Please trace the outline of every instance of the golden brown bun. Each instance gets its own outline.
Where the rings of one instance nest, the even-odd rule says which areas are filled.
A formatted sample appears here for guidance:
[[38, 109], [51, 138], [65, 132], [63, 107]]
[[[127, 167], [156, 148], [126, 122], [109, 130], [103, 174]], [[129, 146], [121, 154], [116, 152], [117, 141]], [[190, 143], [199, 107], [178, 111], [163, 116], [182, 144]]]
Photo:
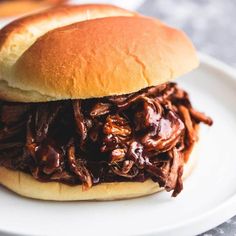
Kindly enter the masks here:
[[5, 0], [1, 1], [0, 2], [0, 15], [1, 19], [3, 17], [15, 16], [20, 15], [26, 13], [42, 10], [54, 6], [52, 5], [58, 4], [62, 2], [64, 2], [64, 0], [58, 0], [54, 1], [46, 0], [41, 1], [35, 0], [14, 0], [16, 1], [9, 0], [3, 1]]
[[9, 81], [11, 81], [10, 76], [13, 66], [20, 56], [41, 36], [53, 29], [74, 23], [91, 19], [112, 16], [133, 16], [137, 14], [111, 5], [95, 4], [87, 4], [85, 5], [71, 5], [59, 6], [40, 13], [28, 16], [14, 21], [2, 29], [0, 31], [0, 99], [22, 101], [30, 101], [31, 94], [33, 101], [38, 95], [41, 97], [37, 91], [25, 91], [23, 83], [19, 88], [13, 88], [16, 86]]
[[6, 1], [0, 2], [0, 14], [1, 18], [4, 17], [16, 16], [22, 14], [35, 11], [36, 10], [41, 10], [45, 8], [45, 7], [49, 7], [47, 3], [46, 5], [45, 2], [41, 3], [42, 2], [29, 1], [25, 0], [27, 1]]
[[[130, 198], [139, 197], [152, 194], [160, 191], [164, 188], [160, 188], [158, 184], [149, 179], [143, 183], [139, 182], [121, 182], [105, 183], [99, 184], [93, 187], [86, 191], [82, 191], [81, 185], [75, 186], [71, 186], [56, 182], [43, 183], [36, 180], [30, 175], [23, 173], [24, 172], [10, 170], [0, 166], [0, 184], [1, 184], [14, 192], [18, 194], [26, 197], [44, 200], [65, 201], [88, 200], [107, 200], [126, 199]], [[196, 163], [198, 157], [197, 152], [197, 145], [195, 145], [190, 158], [184, 168], [184, 179], [189, 176], [193, 169]]]
[[[32, 102], [99, 97], [129, 93], [134, 92], [146, 87], [163, 83], [173, 79], [197, 67], [198, 63], [196, 52], [191, 42], [183, 32], [169, 27], [157, 20], [140, 16], [136, 17], [108, 17], [107, 11], [104, 15], [106, 18], [84, 21], [53, 30], [40, 37], [31, 47], [32, 39], [30, 44], [26, 41], [22, 44], [24, 51], [19, 44], [19, 40], [15, 40], [15, 44], [14, 55], [6, 51], [3, 57], [0, 49], [0, 60], [3, 64], [2, 79], [0, 83], [0, 92], [2, 99], [15, 101]], [[123, 12], [127, 15], [133, 14], [131, 13]], [[21, 43], [25, 40], [20, 40]]]

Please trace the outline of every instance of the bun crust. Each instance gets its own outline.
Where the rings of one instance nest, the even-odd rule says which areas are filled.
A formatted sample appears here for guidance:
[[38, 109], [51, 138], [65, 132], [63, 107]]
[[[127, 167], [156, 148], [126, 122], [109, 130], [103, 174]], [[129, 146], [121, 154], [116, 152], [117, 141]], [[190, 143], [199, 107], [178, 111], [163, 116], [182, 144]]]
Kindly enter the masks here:
[[28, 14], [30, 12], [42, 10], [47, 8], [51, 7], [56, 4], [59, 4], [65, 0], [47, 1], [48, 0], [42, 1], [31, 1], [27, 0], [15, 1], [8, 1], [10, 0], [4, 1], [0, 2], [0, 14], [1, 18], [4, 17], [14, 16], [26, 13]]
[[[10, 170], [0, 166], [0, 184], [1, 184], [16, 193], [22, 196], [31, 198], [44, 200], [63, 201], [93, 200], [107, 200], [126, 199], [130, 198], [139, 197], [152, 194], [163, 190], [163, 188], [160, 188], [158, 184], [149, 179], [142, 183], [140, 182], [121, 182], [105, 183], [99, 184], [86, 191], [82, 191], [81, 185], [75, 186], [71, 186], [56, 182], [51, 182], [43, 183], [36, 180], [30, 175], [24, 173], [19, 171]], [[198, 157], [197, 152], [197, 145], [195, 144], [194, 148], [188, 162], [185, 164], [183, 177], [184, 179], [188, 177], [192, 171], [196, 163]]]
[[50, 5], [45, 3], [46, 2], [39, 2], [41, 3], [34, 1], [5, 1], [1, 2], [0, 3], [0, 13], [1, 17], [5, 17], [14, 16], [22, 14], [29, 12], [38, 11], [36, 10], [41, 10], [47, 7], [50, 7]]
[[[47, 101], [69, 99], [82, 99], [132, 93], [149, 86], [153, 86], [167, 82], [197, 67], [198, 63], [196, 52], [191, 42], [182, 31], [171, 28], [157, 20], [139, 16], [116, 8], [112, 10], [113, 17], [111, 17], [111, 9], [99, 13], [102, 19], [87, 20], [80, 18], [80, 22], [59, 28], [62, 24], [58, 23], [51, 28], [57, 28], [47, 33], [42, 31], [29, 42], [22, 40], [20, 48], [18, 39], [15, 40], [15, 55], [5, 52], [3, 57], [0, 49], [0, 60], [3, 64], [2, 79], [0, 83], [0, 92], [2, 99], [14, 101], [31, 102]], [[92, 18], [98, 18], [93, 11], [89, 8]], [[50, 21], [43, 15], [44, 25]], [[34, 28], [38, 31], [38, 25], [31, 23]], [[114, 15], [123, 15], [118, 17]]]
[[135, 16], [137, 14], [115, 6], [103, 4], [87, 4], [85, 5], [65, 5], [52, 8], [42, 12], [24, 17], [14, 21], [0, 30], [0, 99], [16, 101], [30, 101], [30, 96], [37, 97], [37, 91], [34, 93], [30, 91], [28, 92], [21, 88], [21, 85], [18, 89], [14, 84], [10, 84], [9, 77], [13, 66], [20, 56], [41, 36], [47, 32], [56, 28], [71, 24], [77, 22], [98, 18], [112, 16]]

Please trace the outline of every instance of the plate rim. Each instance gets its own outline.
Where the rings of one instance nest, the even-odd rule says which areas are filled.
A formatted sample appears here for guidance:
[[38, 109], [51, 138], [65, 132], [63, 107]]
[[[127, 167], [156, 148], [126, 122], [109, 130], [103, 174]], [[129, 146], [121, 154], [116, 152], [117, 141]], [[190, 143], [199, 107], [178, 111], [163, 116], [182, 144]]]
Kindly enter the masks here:
[[[206, 231], [214, 228], [223, 223], [234, 216], [235, 216], [236, 212], [236, 193], [224, 202], [220, 204], [216, 207], [205, 212], [197, 216], [185, 221], [182, 223], [173, 224], [170, 226], [164, 226], [158, 229], [158, 230], [154, 228], [149, 230], [148, 232], [142, 232], [137, 235], [155, 236], [153, 235], [163, 236], [168, 233], [168, 236], [176, 235], [176, 233], [181, 234], [182, 236], [186, 235], [186, 228], [191, 226], [192, 230], [192, 235], [200, 234]], [[235, 69], [224, 62], [211, 56], [201, 52], [197, 52], [200, 60], [200, 64], [219, 72], [226, 74], [227, 78], [226, 79], [236, 82], [236, 69]]]
[[[160, 236], [168, 234], [168, 236], [179, 234], [183, 236], [190, 235], [186, 232], [187, 228], [192, 227], [192, 235], [199, 234], [215, 227], [219, 225], [232, 217], [236, 214], [236, 193], [224, 202], [220, 204], [216, 207], [205, 212], [181, 223], [173, 224], [170, 226], [165, 226], [158, 228], [160, 229], [155, 228], [151, 228], [142, 232], [138, 234], [131, 234], [134, 235], [140, 235], [152, 236], [156, 235]], [[205, 66], [221, 73], [224, 73], [227, 77], [226, 79], [236, 82], [236, 69], [217, 59], [213, 57], [200, 52], [198, 53], [201, 65]], [[27, 232], [18, 232], [11, 230], [2, 229], [0, 224], [0, 234], [9, 235], [21, 236], [26, 235]]]

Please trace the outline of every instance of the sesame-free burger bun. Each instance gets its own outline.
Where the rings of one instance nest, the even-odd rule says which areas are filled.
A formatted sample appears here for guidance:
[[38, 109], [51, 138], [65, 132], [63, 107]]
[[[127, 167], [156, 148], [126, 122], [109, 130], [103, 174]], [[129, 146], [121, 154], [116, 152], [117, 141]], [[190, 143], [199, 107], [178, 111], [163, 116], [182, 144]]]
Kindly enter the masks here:
[[[113, 16], [135, 16], [138, 14], [112, 5], [104, 4], [85, 4], [83, 5], [64, 5], [52, 8], [45, 11], [18, 19], [12, 22], [0, 30], [0, 99], [12, 101], [35, 101], [39, 100], [43, 101], [48, 100], [46, 96], [42, 95], [39, 91], [32, 89], [27, 90], [23, 82], [19, 87], [12, 81], [16, 81], [20, 78], [14, 78], [13, 74], [13, 69], [16, 62], [22, 55], [37, 39], [46, 33], [51, 30], [77, 22], [85, 21], [97, 18]], [[33, 80], [32, 76], [29, 80]], [[55, 47], [59, 47], [56, 44]]]
[[153, 86], [167, 82], [197, 67], [198, 63], [196, 52], [191, 42], [182, 31], [171, 28], [159, 21], [154, 19], [141, 16], [124, 16], [108, 17], [78, 22], [70, 25], [52, 30], [37, 39], [11, 66], [7, 66], [2, 74], [2, 83], [0, 83], [0, 92], [2, 99], [14, 101], [31, 102], [47, 101], [69, 99], [82, 99], [132, 93], [149, 86]]

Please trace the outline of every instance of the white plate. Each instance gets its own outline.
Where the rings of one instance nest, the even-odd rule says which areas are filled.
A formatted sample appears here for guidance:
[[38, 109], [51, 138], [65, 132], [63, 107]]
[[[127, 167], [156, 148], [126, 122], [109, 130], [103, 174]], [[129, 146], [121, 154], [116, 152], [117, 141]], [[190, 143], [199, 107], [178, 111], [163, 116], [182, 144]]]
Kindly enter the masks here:
[[25, 199], [11, 193], [3, 188], [0, 188], [0, 230], [5, 233], [21, 235], [92, 235], [176, 235], [195, 235], [211, 228], [221, 223], [236, 214], [236, 156], [235, 152], [236, 140], [236, 72], [220, 62], [202, 55], [200, 68], [186, 76], [183, 80], [179, 78], [179, 82], [191, 95], [192, 101], [196, 107], [213, 117], [215, 124], [210, 128], [202, 125], [202, 132], [199, 161], [197, 168], [184, 184], [184, 191], [176, 198], [171, 198], [169, 193], [164, 192], [154, 195], [137, 199], [108, 202], [77, 202], [67, 203], [47, 202]]

